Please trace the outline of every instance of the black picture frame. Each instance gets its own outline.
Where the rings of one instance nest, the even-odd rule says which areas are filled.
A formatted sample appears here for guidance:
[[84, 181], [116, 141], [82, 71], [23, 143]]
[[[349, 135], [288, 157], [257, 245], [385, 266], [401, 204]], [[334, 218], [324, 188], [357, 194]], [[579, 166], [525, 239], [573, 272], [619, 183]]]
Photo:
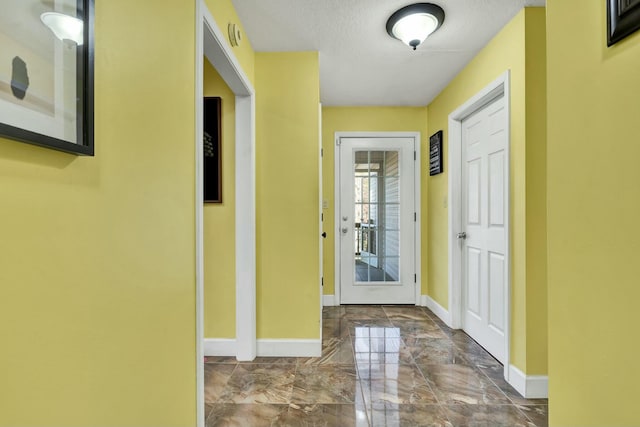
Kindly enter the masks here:
[[611, 46], [640, 29], [640, 0], [606, 0], [607, 4], [607, 46]]
[[[13, 43], [14, 52], [6, 50], [0, 66], [11, 69], [10, 82], [0, 80], [0, 136], [23, 142], [79, 155], [94, 156], [94, 0], [76, 0], [59, 6], [57, 10], [52, 10], [49, 2], [39, 2], [36, 8], [31, 2], [13, 2], [3, 10], [3, 14], [25, 17], [14, 26], [2, 30]], [[76, 17], [83, 23], [81, 44], [66, 39], [61, 41], [44, 23], [40, 16], [49, 12], [57, 12]], [[64, 81], [63, 87], [74, 87], [68, 91], [48, 89], [49, 96], [43, 96], [37, 85], [39, 81], [28, 77], [45, 74], [51, 80], [41, 86], [61, 87], [59, 81]], [[75, 69], [75, 85], [69, 85], [74, 76], [65, 75], [65, 70]], [[64, 67], [69, 56], [75, 60], [75, 67]], [[11, 64], [6, 64], [11, 56]]]
[[443, 173], [443, 155], [442, 151], [443, 131], [441, 130], [433, 134], [429, 139], [429, 175], [432, 176]]
[[221, 107], [222, 101], [220, 97], [204, 97], [203, 120], [203, 161], [204, 191], [204, 203], [222, 203], [222, 150]]

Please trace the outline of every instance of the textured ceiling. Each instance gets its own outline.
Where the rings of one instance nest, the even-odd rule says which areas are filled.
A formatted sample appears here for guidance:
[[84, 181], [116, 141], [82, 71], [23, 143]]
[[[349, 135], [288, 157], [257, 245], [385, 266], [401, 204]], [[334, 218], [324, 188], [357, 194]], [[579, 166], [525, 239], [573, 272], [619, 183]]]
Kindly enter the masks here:
[[432, 0], [445, 10], [446, 17], [443, 26], [428, 38], [416, 51], [387, 35], [385, 26], [388, 18], [394, 11], [413, 2], [405, 0], [232, 0], [255, 51], [320, 51], [320, 69], [321, 101], [325, 106], [350, 105], [392, 105], [425, 106], [432, 100], [500, 29], [525, 6], [544, 6], [546, 0]]

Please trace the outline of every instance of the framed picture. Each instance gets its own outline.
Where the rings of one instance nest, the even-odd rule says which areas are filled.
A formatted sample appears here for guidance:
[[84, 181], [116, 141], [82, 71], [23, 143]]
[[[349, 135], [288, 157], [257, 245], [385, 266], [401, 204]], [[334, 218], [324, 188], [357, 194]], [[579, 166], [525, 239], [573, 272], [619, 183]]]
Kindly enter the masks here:
[[443, 172], [443, 164], [442, 147], [443, 133], [442, 129], [430, 137], [429, 142], [429, 165], [430, 169], [429, 172], [430, 176], [439, 174]]
[[81, 155], [94, 155], [93, 118], [94, 67], [93, 30], [94, 0], [11, 0], [3, 3], [0, 19], [0, 128], [0, 136], [32, 144]]
[[222, 163], [221, 140], [221, 97], [204, 97], [204, 125], [203, 146], [204, 202], [213, 203], [222, 203]]
[[607, 0], [607, 45], [611, 46], [639, 29], [640, 29], [640, 0]]

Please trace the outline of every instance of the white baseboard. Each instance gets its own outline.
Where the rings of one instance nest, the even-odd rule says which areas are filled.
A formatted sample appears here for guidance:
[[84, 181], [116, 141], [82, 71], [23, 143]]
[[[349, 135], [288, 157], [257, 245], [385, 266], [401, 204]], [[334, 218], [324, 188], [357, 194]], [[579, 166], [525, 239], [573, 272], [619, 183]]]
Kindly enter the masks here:
[[421, 300], [421, 305], [428, 308], [444, 322], [447, 326], [452, 327], [451, 315], [448, 310], [443, 307], [428, 295], [422, 295]]
[[220, 339], [204, 338], [204, 356], [236, 356], [236, 339]]
[[321, 339], [257, 339], [257, 356], [268, 357], [320, 357], [322, 352], [322, 343]]
[[508, 382], [524, 397], [533, 399], [536, 398], [548, 398], [548, 376], [536, 375], [527, 375], [513, 365], [509, 365], [509, 378]]
[[323, 306], [335, 306], [340, 305], [336, 303], [335, 296], [333, 295], [323, 295]]
[[[322, 341], [319, 339], [257, 339], [257, 356], [266, 357], [321, 357]], [[236, 339], [214, 339], [208, 338], [204, 340], [204, 356], [236, 356]]]

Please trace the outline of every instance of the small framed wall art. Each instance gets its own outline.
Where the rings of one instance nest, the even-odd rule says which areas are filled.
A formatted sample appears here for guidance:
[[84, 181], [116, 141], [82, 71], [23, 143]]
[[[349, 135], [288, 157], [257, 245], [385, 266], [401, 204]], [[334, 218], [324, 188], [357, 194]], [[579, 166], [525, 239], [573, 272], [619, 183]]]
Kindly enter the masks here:
[[609, 47], [638, 30], [640, 29], [640, 0], [606, 0], [607, 4], [607, 44]]
[[221, 97], [204, 97], [203, 132], [203, 161], [204, 191], [204, 202], [209, 203], [222, 203], [222, 164], [221, 141]]
[[38, 1], [5, 1], [0, 19], [0, 31], [3, 37], [0, 52], [0, 136], [24, 142], [80, 155], [94, 155], [94, 51], [93, 30], [94, 0], [72, 0]]
[[441, 130], [431, 136], [429, 140], [429, 175], [431, 176], [439, 174], [443, 172], [443, 160], [442, 147], [443, 131]]

